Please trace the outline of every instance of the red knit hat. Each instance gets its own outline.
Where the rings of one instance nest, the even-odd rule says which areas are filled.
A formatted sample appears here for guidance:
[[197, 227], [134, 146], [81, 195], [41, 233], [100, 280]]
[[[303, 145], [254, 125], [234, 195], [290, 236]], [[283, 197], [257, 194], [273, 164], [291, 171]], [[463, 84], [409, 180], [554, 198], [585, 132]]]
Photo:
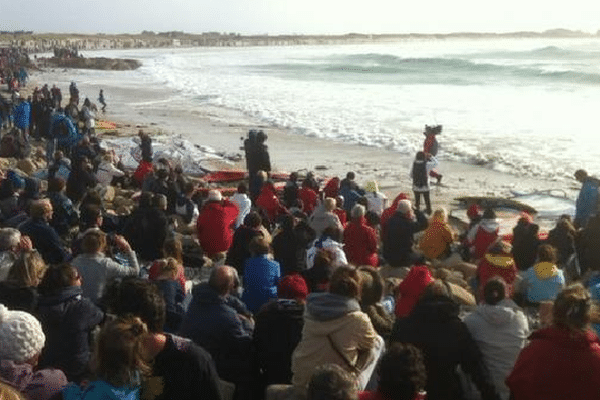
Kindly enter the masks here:
[[308, 288], [306, 282], [304, 278], [298, 274], [292, 274], [284, 277], [280, 282], [278, 286], [278, 298], [287, 299], [300, 299], [305, 300], [308, 294]]
[[416, 265], [411, 268], [408, 274], [399, 285], [399, 295], [396, 303], [395, 312], [396, 316], [400, 318], [408, 316], [417, 302], [424, 289], [434, 280], [432, 275], [427, 266], [423, 265]]

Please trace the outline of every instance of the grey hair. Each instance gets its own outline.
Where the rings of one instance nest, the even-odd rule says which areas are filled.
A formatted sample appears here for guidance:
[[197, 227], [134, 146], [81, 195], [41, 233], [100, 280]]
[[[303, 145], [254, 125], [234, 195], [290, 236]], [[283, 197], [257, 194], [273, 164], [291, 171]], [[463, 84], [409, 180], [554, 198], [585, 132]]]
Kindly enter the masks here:
[[357, 204], [352, 208], [351, 213], [351, 218], [354, 219], [359, 218], [365, 216], [366, 212], [366, 210], [364, 206], [360, 204]]
[[21, 239], [21, 235], [20, 231], [14, 228], [10, 228], [0, 228], [0, 251], [6, 251], [11, 249], [19, 245]]

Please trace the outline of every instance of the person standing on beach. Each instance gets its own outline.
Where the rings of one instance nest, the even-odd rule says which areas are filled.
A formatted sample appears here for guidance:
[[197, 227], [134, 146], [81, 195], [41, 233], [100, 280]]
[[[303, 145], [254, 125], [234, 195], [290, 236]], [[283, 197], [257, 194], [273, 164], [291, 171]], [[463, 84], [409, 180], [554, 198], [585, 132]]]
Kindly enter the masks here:
[[433, 156], [424, 152], [420, 151], [417, 153], [410, 172], [410, 176], [413, 182], [413, 190], [415, 197], [415, 207], [418, 211], [420, 207], [420, 199], [422, 194], [426, 207], [426, 214], [430, 215], [432, 212], [430, 197], [429, 174], [438, 163], [437, 159]]
[[583, 184], [580, 192], [576, 201], [576, 211], [574, 223], [576, 228], [584, 228], [586, 225], [590, 217], [597, 214], [598, 208], [600, 180], [590, 176], [585, 170], [579, 169], [574, 173], [575, 179]]
[[[423, 133], [426, 137], [423, 144], [423, 150], [426, 154], [430, 154], [435, 157], [437, 154], [439, 148], [439, 144], [436, 136], [441, 133], [442, 125], [432, 126], [426, 125]], [[441, 181], [443, 175], [436, 171], [438, 170], [433, 169], [429, 172], [429, 176], [437, 179], [438, 185]]]
[[102, 107], [101, 110], [104, 114], [107, 105], [105, 101], [104, 92], [103, 94], [103, 89], [100, 89], [98, 100], [101, 105], [102, 103]]

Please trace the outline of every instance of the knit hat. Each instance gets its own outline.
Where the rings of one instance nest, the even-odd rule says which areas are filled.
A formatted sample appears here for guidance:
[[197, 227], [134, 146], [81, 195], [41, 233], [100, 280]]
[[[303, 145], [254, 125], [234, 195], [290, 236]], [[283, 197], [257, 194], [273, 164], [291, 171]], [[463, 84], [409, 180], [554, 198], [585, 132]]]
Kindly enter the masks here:
[[32, 315], [26, 312], [20, 311], [10, 311], [4, 305], [0, 304], [0, 359], [7, 360], [11, 360], [17, 363], [22, 363], [30, 359], [41, 352], [45, 343], [45, 337], [40, 322]]
[[376, 181], [370, 181], [366, 183], [365, 190], [367, 192], [378, 192], [378, 185]]
[[222, 194], [217, 190], [210, 190], [208, 193], [208, 201], [221, 201], [222, 199]]
[[308, 288], [306, 282], [303, 277], [297, 274], [285, 276], [280, 282], [278, 288], [278, 297], [282, 299], [300, 299], [305, 300], [308, 294]]
[[406, 214], [410, 212], [412, 208], [412, 204], [411, 204], [410, 200], [404, 199], [405, 200], [400, 200], [397, 205], [396, 212], [403, 214]]
[[423, 265], [417, 265], [413, 266], [404, 280], [400, 283], [399, 288], [400, 295], [396, 303], [395, 312], [396, 316], [400, 318], [408, 316], [424, 290], [430, 283], [434, 281], [433, 277], [427, 266]]

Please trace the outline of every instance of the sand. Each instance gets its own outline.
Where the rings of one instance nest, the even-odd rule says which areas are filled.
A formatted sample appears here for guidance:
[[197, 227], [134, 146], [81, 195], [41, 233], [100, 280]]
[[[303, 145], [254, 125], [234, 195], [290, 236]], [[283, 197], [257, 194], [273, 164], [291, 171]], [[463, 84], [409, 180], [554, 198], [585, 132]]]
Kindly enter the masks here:
[[[109, 103], [106, 114], [98, 113], [98, 118], [118, 122], [121, 134], [135, 134], [140, 127], [153, 134], [181, 135], [194, 143], [211, 147], [220, 152], [243, 155], [241, 137], [245, 137], [249, 129], [263, 129], [268, 135], [268, 143], [273, 169], [279, 171], [312, 170], [322, 177], [338, 176], [342, 179], [348, 171], [355, 171], [359, 185], [375, 179], [379, 184], [380, 188], [391, 200], [400, 192], [412, 193], [409, 172], [413, 156], [380, 148], [343, 143], [295, 134], [289, 129], [262, 124], [258, 121], [237, 111], [208, 105], [177, 104], [175, 93], [151, 87], [134, 90], [103, 85]], [[569, 197], [574, 198], [579, 187], [575, 181], [557, 181], [540, 178], [522, 177], [500, 172], [487, 168], [444, 160], [443, 150], [444, 136], [440, 136], [439, 170], [443, 175], [442, 185], [432, 185], [431, 196], [433, 208], [443, 205], [449, 209], [456, 207], [454, 199], [461, 196], [511, 196], [512, 191], [526, 192], [555, 189], [566, 191]], [[68, 94], [69, 70], [56, 70], [33, 76], [34, 85], [47, 82], [51, 85], [55, 82]], [[100, 86], [94, 83], [78, 82], [81, 93], [97, 94]], [[244, 159], [237, 163], [214, 163], [211, 168], [245, 168]]]

